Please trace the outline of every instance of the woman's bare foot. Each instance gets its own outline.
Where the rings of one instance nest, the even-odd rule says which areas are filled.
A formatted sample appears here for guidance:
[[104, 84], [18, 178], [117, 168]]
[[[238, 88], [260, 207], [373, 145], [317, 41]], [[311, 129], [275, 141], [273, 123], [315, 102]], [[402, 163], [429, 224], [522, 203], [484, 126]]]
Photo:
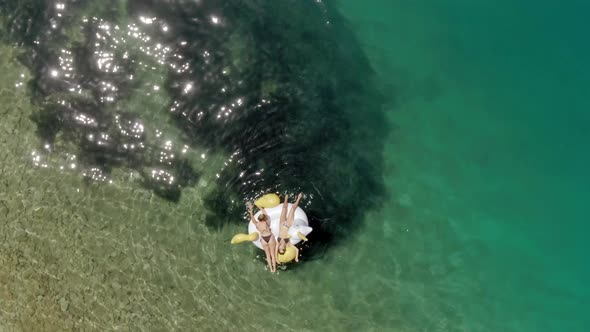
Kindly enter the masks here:
[[296, 200], [296, 204], [298, 204], [302, 198], [303, 196], [303, 194], [301, 193], [299, 193]]

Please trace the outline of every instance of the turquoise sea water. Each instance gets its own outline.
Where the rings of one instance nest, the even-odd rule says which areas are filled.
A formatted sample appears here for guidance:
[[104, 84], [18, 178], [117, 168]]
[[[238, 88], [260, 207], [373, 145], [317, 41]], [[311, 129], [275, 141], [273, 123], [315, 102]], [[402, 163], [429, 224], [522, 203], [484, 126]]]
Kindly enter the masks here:
[[[422, 241], [432, 277], [423, 284], [425, 292], [441, 291], [449, 297], [442, 301], [465, 316], [465, 330], [470, 331], [585, 331], [590, 325], [586, 312], [589, 301], [589, 291], [585, 281], [589, 279], [587, 206], [590, 195], [589, 167], [590, 159], [586, 145], [590, 142], [588, 93], [590, 84], [589, 48], [583, 36], [588, 27], [584, 14], [589, 8], [587, 2], [575, 1], [566, 5], [545, 1], [532, 3], [525, 1], [377, 1], [369, 5], [341, 1], [342, 12], [353, 22], [378, 71], [403, 93], [390, 114], [398, 129], [385, 155], [396, 167], [387, 181], [398, 197], [407, 196], [409, 218], [387, 209], [379, 216], [394, 229], [405, 227], [417, 241]], [[392, 239], [380, 242], [382, 250], [399, 250]]]
[[[12, 83], [32, 77], [19, 54], [21, 45], [1, 44], [0, 64], [10, 84], [0, 83], [0, 137], [8, 152], [2, 160], [0, 276], [0, 330], [34, 330], [275, 331], [586, 331], [590, 328], [587, 247], [590, 155], [586, 146], [590, 140], [590, 73], [586, 15], [590, 6], [581, 0], [568, 3], [472, 0], [333, 1], [330, 6], [264, 6], [265, 1], [246, 1], [243, 8], [201, 2], [204, 10], [185, 16], [173, 11], [151, 13], [184, 33], [203, 21], [176, 25], [190, 15], [221, 18], [221, 28], [202, 28], [187, 54], [196, 54], [203, 47], [221, 50], [213, 62], [192, 59], [193, 72], [173, 77], [187, 90], [186, 79], [207, 77], [197, 99], [182, 99], [186, 108], [219, 103], [217, 88], [224, 85], [253, 99], [289, 89], [280, 107], [264, 109], [263, 115], [309, 130], [295, 131], [304, 143], [293, 150], [278, 150], [291, 165], [308, 165], [313, 174], [287, 168], [285, 182], [274, 187], [252, 175], [263, 166], [283, 171], [273, 164], [274, 145], [256, 146], [268, 136], [291, 143], [288, 129], [268, 133], [249, 120], [255, 131], [246, 131], [243, 123], [206, 124], [190, 137], [193, 126], [169, 120], [167, 110], [179, 87], [166, 81], [167, 68], [136, 50], [153, 44], [131, 41], [125, 50], [154, 66], [154, 71], [137, 67], [135, 86], [105, 70], [87, 69], [88, 76], [115, 80], [121, 94], [85, 87], [100, 97], [122, 98], [104, 113], [125, 111], [115, 124], [123, 131], [145, 122], [146, 145], [158, 153], [135, 154], [114, 150], [93, 150], [90, 142], [78, 145], [77, 127], [56, 137], [55, 154], [48, 153], [46, 169], [30, 161], [30, 150], [39, 150], [39, 117], [45, 105]], [[304, 205], [326, 233], [309, 239], [318, 246], [304, 247], [302, 263], [271, 275], [258, 252], [247, 246], [230, 246], [231, 235], [246, 231], [239, 211], [225, 212], [230, 200], [249, 199], [254, 191], [284, 189], [295, 192], [298, 180], [307, 195]], [[233, 147], [250, 147], [262, 158], [246, 158], [247, 185], [216, 191], [236, 183], [217, 180], [216, 173]], [[143, 167], [179, 151], [186, 144], [186, 163], [157, 164], [183, 179], [181, 194], [144, 174]], [[158, 2], [114, 1], [110, 9], [97, 2], [83, 9], [111, 24]], [[243, 13], [257, 13], [270, 23], [252, 39], [274, 52], [257, 57], [248, 52], [252, 42], [231, 25], [238, 21], [246, 27], [260, 17], [240, 18]], [[75, 151], [100, 167], [89, 176], [51, 166], [78, 162], [69, 155], [58, 155], [59, 149]], [[50, 41], [47, 54], [85, 38], [68, 31], [67, 37]], [[135, 21], [142, 31], [172, 48], [183, 34], [168, 39]], [[226, 69], [248, 75], [248, 89], [241, 90], [233, 75], [225, 81]], [[350, 56], [334, 57], [313, 53], [321, 45], [336, 48]], [[294, 50], [260, 42], [267, 40], [282, 42], [287, 36], [298, 42]], [[376, 84], [386, 97], [383, 109], [380, 100], [364, 100]], [[337, 18], [339, 12], [345, 19], [334, 22], [335, 35], [316, 20]], [[361, 164], [349, 163], [339, 158], [347, 153], [362, 154]], [[114, 52], [103, 61], [132, 67]], [[282, 115], [293, 113], [318, 122], [316, 126]], [[82, 104], [100, 122], [103, 108]], [[18, 14], [35, 7], [8, 1]], [[70, 97], [57, 85], [46, 94]], [[377, 77], [377, 84], [367, 75], [365, 57]], [[342, 82], [325, 79], [320, 64]], [[304, 153], [327, 165], [314, 167]], [[79, 12], [73, 11], [63, 20], [79, 20]], [[163, 134], [155, 140], [150, 126], [159, 128]], [[96, 49], [109, 52], [110, 38]], [[358, 217], [345, 222], [337, 217], [350, 214]], [[52, 82], [42, 70], [35, 78]], [[375, 180], [384, 186], [387, 196], [376, 189]], [[295, 55], [307, 55], [311, 68]], [[309, 17], [296, 11], [316, 9]], [[346, 81], [356, 74], [361, 85]], [[238, 145], [252, 137], [256, 145]], [[342, 99], [358, 108], [349, 111]], [[349, 139], [341, 133], [362, 133]], [[338, 60], [350, 66], [346, 74]], [[255, 71], [262, 62], [268, 71]], [[322, 119], [331, 120], [324, 130]]]

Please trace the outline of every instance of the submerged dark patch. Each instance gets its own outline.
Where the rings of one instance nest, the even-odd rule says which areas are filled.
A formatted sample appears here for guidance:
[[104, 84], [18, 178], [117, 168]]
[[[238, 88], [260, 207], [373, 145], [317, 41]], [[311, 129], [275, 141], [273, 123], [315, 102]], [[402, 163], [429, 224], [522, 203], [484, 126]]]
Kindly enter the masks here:
[[[135, 109], [127, 109], [127, 101], [137, 98], [136, 92], [147, 88], [129, 77], [145, 75], [147, 63], [163, 73], [162, 89], [170, 99], [163, 105], [153, 105], [150, 113], [166, 113], [182, 134], [179, 139], [188, 144], [228, 155], [226, 165], [219, 171], [218, 188], [204, 198], [210, 208], [225, 220], [236, 218], [242, 211], [242, 198], [249, 199], [268, 191], [308, 194], [305, 206], [316, 230], [311, 234], [317, 249], [354, 232], [367, 211], [379, 206], [384, 198], [382, 149], [389, 127], [382, 109], [385, 100], [378, 92], [370, 65], [354, 37], [336, 11], [311, 1], [201, 1], [150, 1], [128, 0], [126, 9], [128, 20], [114, 0], [105, 5], [60, 1], [68, 9], [60, 12], [58, 2], [46, 1], [43, 12], [23, 2], [11, 1], [1, 15], [12, 18], [6, 31], [28, 49], [23, 60], [33, 72], [31, 91], [41, 110], [35, 118], [43, 143], [53, 144], [57, 138], [73, 147], [90, 180], [101, 179], [117, 168], [134, 169], [140, 176], [142, 185], [171, 200], [178, 199], [184, 187], [193, 185], [200, 175], [195, 165], [175, 148], [165, 146], [144, 128], [146, 115]], [[132, 40], [147, 35], [149, 42], [122, 42], [121, 35]], [[51, 70], [72, 67], [71, 74], [66, 77], [63, 70], [57, 74]], [[231, 203], [229, 197], [234, 197], [238, 203]]]

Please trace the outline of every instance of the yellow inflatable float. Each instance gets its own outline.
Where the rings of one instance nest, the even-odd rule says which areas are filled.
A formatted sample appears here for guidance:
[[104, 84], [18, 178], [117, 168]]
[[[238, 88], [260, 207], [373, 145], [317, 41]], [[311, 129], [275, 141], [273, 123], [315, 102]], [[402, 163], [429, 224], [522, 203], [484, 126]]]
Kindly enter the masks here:
[[285, 250], [284, 254], [278, 254], [277, 258], [280, 264], [281, 263], [288, 263], [294, 260], [296, 255], [296, 253], [294, 249], [288, 246], [285, 249]]
[[260, 208], [273, 208], [277, 206], [281, 203], [280, 200], [279, 196], [273, 193], [269, 194], [264, 195], [253, 203]]
[[[280, 227], [279, 223], [282, 207], [279, 196], [275, 194], [267, 194], [255, 201], [255, 205], [259, 207], [264, 207], [270, 219], [270, 228], [276, 240]], [[307, 235], [313, 230], [309, 225], [307, 216], [301, 207], [297, 207], [295, 213], [294, 222], [289, 231], [290, 242], [295, 245], [301, 241], [307, 241]], [[262, 245], [260, 241], [260, 235], [252, 221], [249, 221], [248, 230], [248, 234], [237, 234], [232, 238], [231, 243], [236, 244], [249, 241], [262, 250]], [[295, 251], [288, 246], [284, 254], [279, 254], [277, 258], [280, 263], [287, 263], [295, 260]], [[260, 211], [255, 214], [255, 218], [258, 218]], [[291, 209], [292, 205], [290, 202], [287, 207]]]
[[257, 232], [253, 232], [255, 233], [245, 234], [237, 234], [233, 236], [231, 240], [231, 244], [236, 244], [247, 241], [254, 241], [258, 239], [259, 237], [259, 233]]

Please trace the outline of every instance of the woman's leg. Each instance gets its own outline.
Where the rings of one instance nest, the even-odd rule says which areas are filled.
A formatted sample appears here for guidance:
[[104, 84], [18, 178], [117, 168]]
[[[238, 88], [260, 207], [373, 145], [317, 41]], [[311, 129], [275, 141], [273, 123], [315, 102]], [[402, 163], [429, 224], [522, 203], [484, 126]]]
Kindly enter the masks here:
[[288, 199], [288, 195], [285, 195], [285, 199], [283, 205], [281, 214], [279, 222], [279, 226], [280, 225], [287, 219]]
[[270, 272], [274, 272], [273, 266], [271, 258], [271, 254], [269, 249], [269, 245], [267, 244], [263, 244], [263, 248], [265, 252], [266, 256], [266, 260], [270, 270]]
[[277, 243], [273, 236], [269, 244], [269, 250], [271, 254], [271, 260], [273, 267], [273, 271], [270, 272], [272, 272], [276, 271], [277, 259], [276, 254], [277, 250], [276, 249]]
[[295, 203], [292, 206], [289, 212], [289, 215], [287, 219], [287, 224], [290, 228], [292, 226], [294, 222], [294, 218], [295, 212], [302, 197], [302, 193], [300, 193], [297, 198]]

